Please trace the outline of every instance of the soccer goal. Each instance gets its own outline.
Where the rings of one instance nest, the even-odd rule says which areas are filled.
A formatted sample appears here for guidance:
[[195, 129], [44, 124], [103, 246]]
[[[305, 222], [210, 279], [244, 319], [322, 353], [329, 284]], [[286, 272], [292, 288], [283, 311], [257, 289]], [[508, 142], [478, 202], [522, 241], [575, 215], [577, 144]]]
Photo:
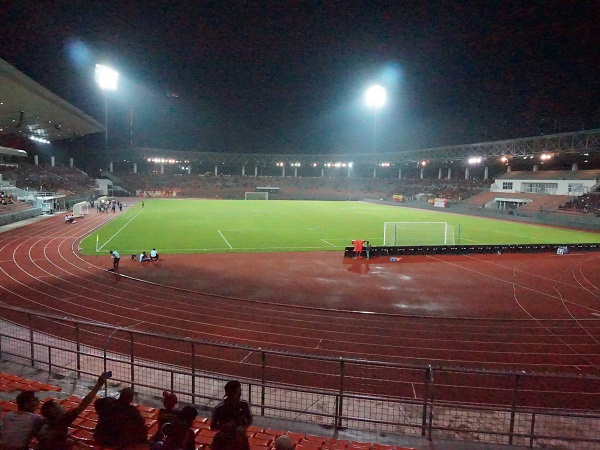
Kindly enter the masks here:
[[78, 217], [89, 214], [89, 203], [87, 202], [80, 202], [73, 205], [73, 216]]
[[269, 193], [267, 192], [245, 192], [245, 200], [269, 200]]
[[427, 245], [455, 245], [454, 230], [454, 226], [449, 225], [445, 222], [384, 222], [384, 229], [383, 246], [390, 246]]

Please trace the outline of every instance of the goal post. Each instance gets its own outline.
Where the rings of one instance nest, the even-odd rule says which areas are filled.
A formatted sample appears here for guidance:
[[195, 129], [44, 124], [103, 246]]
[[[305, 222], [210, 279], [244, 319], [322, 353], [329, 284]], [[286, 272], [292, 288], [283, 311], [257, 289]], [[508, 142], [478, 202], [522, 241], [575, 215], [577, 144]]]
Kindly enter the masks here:
[[269, 200], [269, 193], [267, 192], [245, 192], [245, 200]]
[[89, 203], [84, 201], [85, 202], [80, 202], [73, 205], [73, 210], [72, 208], [73, 216], [78, 217], [89, 214]]
[[446, 222], [385, 222], [384, 227], [383, 246], [428, 245], [455, 245], [454, 227]]

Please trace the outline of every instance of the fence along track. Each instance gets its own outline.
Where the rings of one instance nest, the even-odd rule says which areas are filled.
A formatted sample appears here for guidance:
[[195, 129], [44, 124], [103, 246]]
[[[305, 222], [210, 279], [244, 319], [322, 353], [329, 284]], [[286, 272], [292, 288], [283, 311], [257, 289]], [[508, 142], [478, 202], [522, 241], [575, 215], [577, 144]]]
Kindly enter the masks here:
[[[334, 427], [422, 436], [433, 440], [445, 438], [534, 447], [562, 445], [571, 449], [600, 449], [600, 414], [596, 411], [530, 407], [527, 399], [556, 396], [559, 403], [562, 396], [581, 396], [575, 401], [583, 405], [600, 403], [600, 377], [521, 373], [395, 364], [372, 361], [302, 355], [213, 342], [172, 337], [155, 333], [140, 332], [89, 321], [82, 321], [0, 305], [0, 357], [47, 371], [52, 374], [86, 379], [106, 370], [113, 370], [114, 382], [132, 384], [138, 392], [159, 397], [164, 389], [176, 392], [182, 401], [193, 403], [208, 410], [220, 401], [223, 383], [234, 375], [241, 380], [255, 414], [267, 417], [308, 422]], [[448, 390], [464, 392], [469, 384], [483, 387], [501, 401], [494, 404], [469, 403], [442, 399], [436, 393]], [[159, 348], [176, 349], [177, 361], [157, 361], [146, 354], [156, 355]], [[301, 375], [309, 382], [298, 385], [293, 376], [301, 367], [311, 367], [312, 376]], [[565, 386], [587, 386], [586, 391], [573, 392]], [[217, 371], [206, 370], [212, 360]], [[310, 380], [326, 380], [313, 385]], [[53, 335], [41, 330], [53, 329]], [[152, 346], [154, 353], [144, 351]]]

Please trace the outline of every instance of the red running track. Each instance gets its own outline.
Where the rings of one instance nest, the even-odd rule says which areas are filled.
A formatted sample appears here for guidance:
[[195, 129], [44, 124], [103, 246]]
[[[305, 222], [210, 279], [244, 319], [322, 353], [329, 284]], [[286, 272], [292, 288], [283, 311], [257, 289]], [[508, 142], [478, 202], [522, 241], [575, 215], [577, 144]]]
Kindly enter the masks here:
[[[195, 255], [163, 255], [159, 262], [141, 264], [122, 254], [120, 275], [105, 271], [111, 266], [110, 257], [81, 257], [78, 242], [114, 215], [92, 214], [74, 224], [65, 224], [62, 217], [54, 217], [0, 234], [0, 300], [5, 304], [143, 331], [321, 356], [348, 357], [417, 365], [600, 376], [600, 253], [442, 256], [410, 256], [393, 263], [386, 259], [349, 260], [334, 252]], [[587, 408], [599, 404], [600, 383], [589, 382], [564, 384], [553, 378], [535, 378], [521, 385], [523, 405]], [[449, 400], [512, 403], [512, 378], [437, 373], [437, 395]], [[423, 372], [368, 368], [359, 364], [349, 367], [348, 389], [418, 397], [423, 395]], [[294, 363], [281, 358], [269, 368], [270, 380], [335, 388], [336, 365], [312, 362]], [[243, 376], [258, 375], [259, 353], [206, 348], [198, 358], [199, 367], [240, 376], [240, 363], [244, 363]], [[189, 366], [184, 350], [149, 338], [136, 348], [136, 354]], [[127, 352], [127, 343], [102, 328], [88, 335], [88, 343]], [[69, 331], [45, 325], [43, 331], [72, 336]]]

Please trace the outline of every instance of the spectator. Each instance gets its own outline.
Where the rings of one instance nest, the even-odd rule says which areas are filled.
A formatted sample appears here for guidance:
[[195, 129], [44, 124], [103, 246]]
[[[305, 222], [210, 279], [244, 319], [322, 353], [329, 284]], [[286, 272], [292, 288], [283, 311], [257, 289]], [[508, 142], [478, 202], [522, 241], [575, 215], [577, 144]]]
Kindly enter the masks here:
[[239, 430], [230, 423], [222, 427], [213, 438], [211, 446], [211, 450], [250, 450], [249, 440], [245, 432]]
[[195, 450], [195, 433], [191, 428], [197, 415], [197, 410], [193, 407], [189, 406], [185, 406], [181, 411], [177, 413], [175, 420], [165, 424], [162, 429], [164, 436], [162, 440], [155, 443], [152, 448], [154, 450]]
[[226, 383], [225, 388], [225, 396], [223, 401], [214, 409], [211, 424], [211, 429], [215, 430], [219, 430], [225, 426], [230, 425], [240, 432], [244, 432], [253, 422], [253, 417], [251, 413], [249, 403], [245, 400], [241, 400], [241, 384], [237, 381], [233, 380]]
[[16, 398], [17, 410], [8, 412], [5, 416], [1, 427], [0, 428], [1, 432], [0, 448], [5, 448], [11, 450], [27, 450], [32, 439], [39, 431], [43, 424], [43, 418], [38, 414], [33, 413], [39, 404], [39, 400], [33, 391], [22, 391]]
[[92, 401], [107, 379], [102, 374], [92, 389], [75, 408], [67, 411], [59, 404], [54, 400], [49, 400], [44, 403], [41, 409], [41, 413], [46, 421], [39, 433], [37, 450], [69, 450], [76, 448], [77, 444], [68, 437], [68, 428], [79, 415]]
[[294, 446], [289, 436], [285, 435], [284, 435], [277, 437], [275, 440], [275, 450], [293, 450]]
[[163, 391], [163, 404], [164, 408], [161, 408], [158, 413], [157, 420], [158, 430], [155, 434], [150, 440], [151, 444], [160, 441], [164, 436], [162, 432], [163, 426], [167, 423], [172, 422], [177, 419], [177, 412], [178, 412], [175, 408], [178, 400], [176, 395], [167, 391]]
[[100, 444], [118, 449], [125, 449], [138, 444], [144, 444], [147, 440], [147, 431], [144, 419], [136, 407], [131, 404], [133, 400], [134, 392], [132, 388], [125, 388], [120, 391], [118, 399], [111, 397], [101, 398], [95, 401], [94, 406], [98, 415], [98, 421], [94, 433], [94, 439]]

